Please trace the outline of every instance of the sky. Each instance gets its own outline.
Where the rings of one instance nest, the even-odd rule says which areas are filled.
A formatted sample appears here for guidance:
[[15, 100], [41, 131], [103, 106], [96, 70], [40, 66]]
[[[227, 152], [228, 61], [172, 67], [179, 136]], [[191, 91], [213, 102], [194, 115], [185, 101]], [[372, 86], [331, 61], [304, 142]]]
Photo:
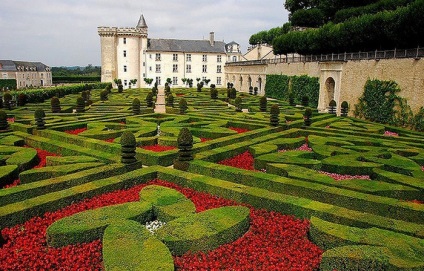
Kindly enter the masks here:
[[155, 0], [146, 1], [134, 0], [0, 0], [0, 59], [7, 60], [41, 62], [49, 66], [85, 66], [90, 65], [97, 66], [101, 65], [100, 52], [100, 38], [97, 32], [97, 26], [122, 27], [135, 27], [141, 14], [144, 15], [148, 28], [148, 38], [164, 38], [196, 40], [209, 39], [209, 32], [215, 32], [215, 40], [229, 42], [234, 41], [240, 44], [242, 53], [247, 52], [248, 42], [251, 35], [263, 30], [267, 30], [282, 25], [288, 21], [288, 11], [284, 9], [284, 1], [270, 0], [179, 0], [175, 1]]

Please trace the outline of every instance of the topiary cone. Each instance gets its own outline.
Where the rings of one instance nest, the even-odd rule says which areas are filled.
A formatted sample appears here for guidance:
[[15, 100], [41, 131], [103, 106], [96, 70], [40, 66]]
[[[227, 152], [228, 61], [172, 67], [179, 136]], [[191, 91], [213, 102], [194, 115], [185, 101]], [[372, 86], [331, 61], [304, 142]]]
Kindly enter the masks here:
[[125, 131], [121, 136], [121, 162], [125, 164], [135, 163], [138, 160], [135, 158], [136, 154], [135, 149], [136, 151], [136, 140], [134, 134], [129, 131]]
[[180, 114], [185, 114], [188, 108], [188, 106], [186, 100], [183, 98], [181, 98], [179, 102], [179, 108]]
[[35, 123], [36, 121], [36, 127], [38, 130], [42, 130], [45, 129], [45, 123], [44, 119], [46, 115], [43, 109], [36, 109], [34, 113]]
[[0, 130], [7, 130], [8, 128], [7, 115], [5, 111], [1, 110], [0, 111]]
[[305, 111], [304, 116], [304, 122], [305, 126], [310, 126], [312, 121], [311, 122], [312, 110], [309, 108], [308, 107]]
[[76, 111], [77, 113], [81, 113], [85, 111], [85, 102], [83, 98], [84, 97], [78, 97], [77, 100], [76, 107]]
[[266, 96], [262, 96], [260, 99], [260, 111], [262, 112], [266, 112], [267, 106], [267, 100]]
[[270, 112], [270, 125], [273, 126], [278, 126], [279, 122], [279, 118], [280, 110], [277, 104], [273, 104], [271, 107]]
[[60, 113], [61, 111], [60, 100], [56, 97], [52, 97], [51, 102], [51, 112], [54, 113]]
[[139, 115], [141, 111], [140, 110], [140, 100], [138, 98], [134, 98], [133, 102], [132, 103], [132, 111], [134, 115]]

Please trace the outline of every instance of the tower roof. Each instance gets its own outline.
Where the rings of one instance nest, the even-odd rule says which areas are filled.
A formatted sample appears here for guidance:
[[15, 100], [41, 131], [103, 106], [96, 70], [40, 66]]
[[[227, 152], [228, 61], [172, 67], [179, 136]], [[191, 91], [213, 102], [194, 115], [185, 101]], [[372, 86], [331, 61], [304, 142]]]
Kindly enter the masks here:
[[140, 17], [137, 25], [136, 28], [147, 28], [147, 25], [144, 17], [142, 13], [142, 15]]

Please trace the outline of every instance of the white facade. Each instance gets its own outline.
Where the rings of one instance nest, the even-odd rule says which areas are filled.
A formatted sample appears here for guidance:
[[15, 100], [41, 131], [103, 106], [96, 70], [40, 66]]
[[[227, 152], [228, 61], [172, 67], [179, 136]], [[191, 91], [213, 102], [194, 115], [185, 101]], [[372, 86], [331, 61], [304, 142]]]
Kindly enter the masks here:
[[144, 78], [153, 78], [153, 82], [157, 81], [159, 85], [164, 85], [169, 77], [173, 86], [184, 86], [182, 78], [192, 79], [195, 86], [198, 78], [202, 80], [208, 79], [210, 84], [221, 86], [226, 85], [224, 64], [235, 55], [239, 62], [241, 54], [238, 43], [231, 42], [231, 47], [222, 42], [214, 40], [214, 32], [210, 33], [209, 40], [187, 40], [165, 39], [148, 39], [148, 27], [142, 14], [139, 20], [138, 25], [134, 28], [97, 27], [101, 42], [102, 76], [102, 82], [112, 82], [116, 79], [121, 79], [124, 88], [129, 88], [131, 80], [136, 79], [137, 83], [130, 87], [150, 87], [145, 83]]

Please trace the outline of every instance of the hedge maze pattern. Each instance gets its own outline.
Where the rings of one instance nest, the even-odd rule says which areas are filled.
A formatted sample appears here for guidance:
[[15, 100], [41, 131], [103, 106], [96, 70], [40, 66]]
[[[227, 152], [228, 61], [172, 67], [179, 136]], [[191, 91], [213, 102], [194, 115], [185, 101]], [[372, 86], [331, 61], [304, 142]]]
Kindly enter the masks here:
[[[304, 128], [303, 113], [305, 108], [289, 106], [285, 101], [269, 100], [266, 113], [259, 110], [259, 97], [237, 93], [242, 99], [243, 112], [235, 112], [234, 99], [227, 100], [227, 90], [219, 90], [218, 99], [211, 99], [208, 89], [198, 93], [195, 89], [172, 89], [175, 107], [166, 107], [167, 114], [157, 114], [143, 102], [150, 90], [131, 89], [121, 93], [113, 90], [106, 101], [100, 101], [100, 90], [91, 90], [92, 104], [85, 107], [84, 113], [74, 113], [78, 93], [60, 98], [61, 113], [51, 113], [50, 101], [38, 104], [31, 104], [6, 111], [9, 119], [14, 118], [8, 129], [0, 132], [0, 184], [4, 186], [19, 178], [21, 184], [15, 187], [0, 189], [0, 229], [13, 226], [29, 219], [93, 196], [147, 182], [156, 178], [254, 206], [310, 219], [310, 239], [324, 250], [320, 270], [348, 269], [373, 270], [424, 270], [424, 185], [424, 134], [354, 119], [314, 113], [311, 126]], [[183, 127], [188, 127], [194, 138], [194, 160], [190, 162], [186, 172], [171, 168], [177, 155], [177, 136]], [[120, 137], [124, 131], [131, 131], [136, 139], [136, 163], [122, 164]], [[217, 164], [222, 160], [247, 152], [254, 156], [254, 171]], [[113, 243], [114, 234], [129, 236], [132, 247], [141, 243], [130, 236], [135, 226], [128, 221], [121, 226], [109, 227], [103, 238]], [[34, 111], [41, 107], [46, 113], [44, 130], [35, 129]], [[59, 155], [47, 157], [45, 168], [32, 168], [38, 163], [36, 148]], [[270, 107], [278, 103], [280, 110], [278, 127], [270, 126]], [[141, 148], [150, 145], [172, 146], [176, 148], [161, 152], [155, 152]], [[188, 102], [188, 111], [183, 115], [179, 114], [178, 103], [182, 97]], [[132, 100], [137, 97], [141, 102], [140, 114], [133, 114]], [[339, 176], [350, 175], [349, 180], [334, 180]], [[108, 253], [116, 255], [113, 246]], [[152, 246], [162, 246], [150, 240]]]

